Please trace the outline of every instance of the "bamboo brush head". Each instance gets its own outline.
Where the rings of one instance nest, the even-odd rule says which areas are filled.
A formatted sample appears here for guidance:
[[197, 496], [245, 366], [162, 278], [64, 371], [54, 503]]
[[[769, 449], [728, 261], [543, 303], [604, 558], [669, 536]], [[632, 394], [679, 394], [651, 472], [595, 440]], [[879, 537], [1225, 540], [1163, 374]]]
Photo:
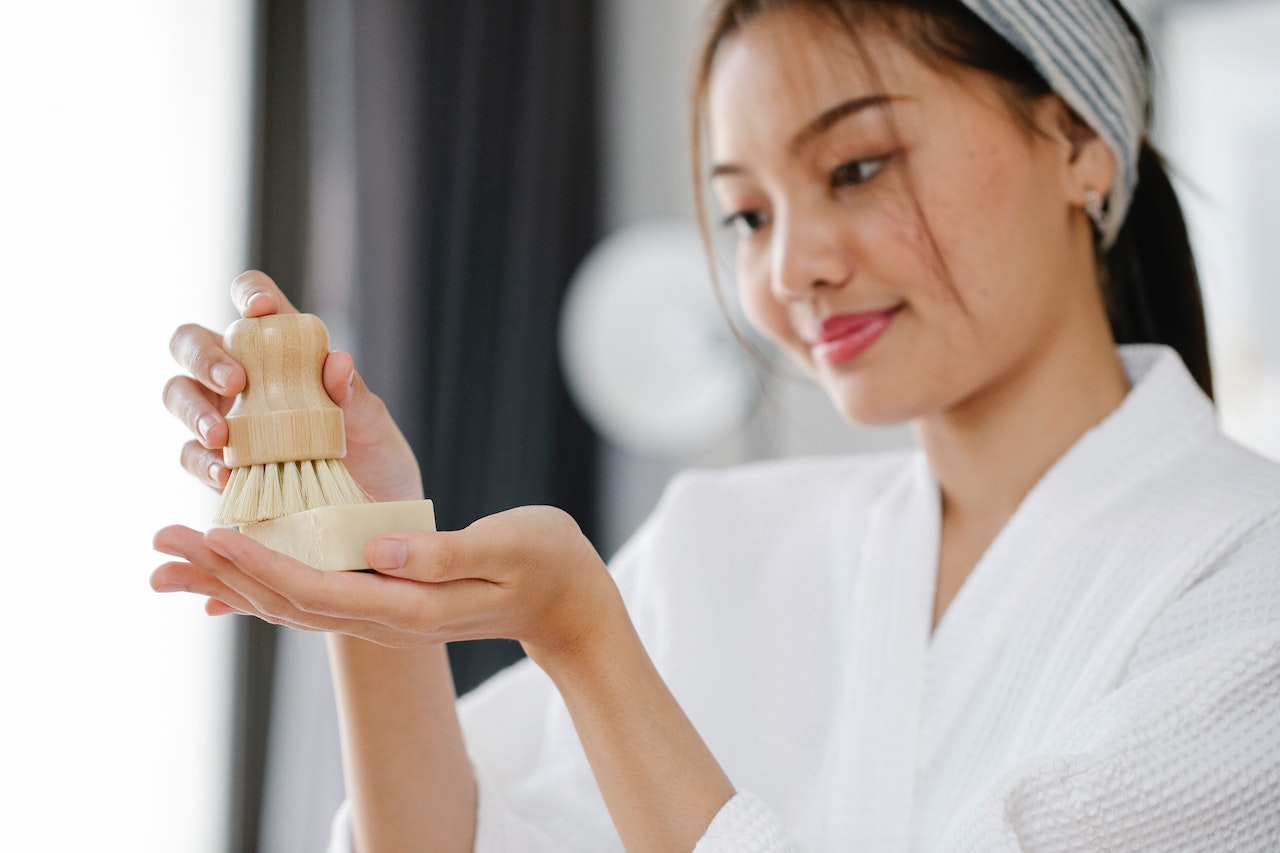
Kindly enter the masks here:
[[263, 521], [322, 506], [362, 503], [369, 501], [340, 460], [346, 455], [342, 412], [323, 390], [322, 372], [329, 345], [327, 329], [315, 315], [291, 314], [236, 320], [224, 335], [224, 349], [246, 369], [246, 386], [227, 415], [229, 433], [223, 461], [232, 471], [214, 520], [216, 524], [230, 526]]

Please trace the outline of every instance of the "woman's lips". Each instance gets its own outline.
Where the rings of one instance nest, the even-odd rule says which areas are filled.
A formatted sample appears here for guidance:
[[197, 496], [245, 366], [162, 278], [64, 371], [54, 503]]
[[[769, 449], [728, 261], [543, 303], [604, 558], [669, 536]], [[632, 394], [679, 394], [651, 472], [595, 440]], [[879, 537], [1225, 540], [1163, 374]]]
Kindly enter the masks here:
[[900, 305], [888, 309], [839, 315], [831, 317], [823, 322], [812, 345], [812, 352], [816, 360], [835, 366], [852, 360], [871, 347], [889, 327], [900, 309]]

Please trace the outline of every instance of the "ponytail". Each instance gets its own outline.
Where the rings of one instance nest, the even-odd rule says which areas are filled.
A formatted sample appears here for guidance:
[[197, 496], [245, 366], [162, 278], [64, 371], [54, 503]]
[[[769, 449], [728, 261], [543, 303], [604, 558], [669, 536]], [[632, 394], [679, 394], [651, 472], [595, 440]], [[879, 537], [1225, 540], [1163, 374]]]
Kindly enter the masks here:
[[1212, 399], [1213, 389], [1205, 316], [1198, 275], [1181, 207], [1161, 155], [1145, 140], [1139, 157], [1139, 178], [1135, 196], [1117, 240], [1104, 257], [1106, 295], [1112, 331], [1117, 343], [1160, 343], [1175, 349], [1203, 391]]

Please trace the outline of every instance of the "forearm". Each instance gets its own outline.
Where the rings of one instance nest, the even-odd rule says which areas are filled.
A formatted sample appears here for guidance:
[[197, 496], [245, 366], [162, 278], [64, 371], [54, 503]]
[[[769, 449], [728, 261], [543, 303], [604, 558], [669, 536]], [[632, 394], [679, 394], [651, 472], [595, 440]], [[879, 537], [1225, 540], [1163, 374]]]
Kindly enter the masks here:
[[345, 781], [351, 809], [354, 841], [359, 853], [426, 848], [442, 851], [470, 851], [473, 847], [476, 807], [475, 785], [456, 714], [454, 689], [444, 646], [435, 645], [409, 649], [388, 648], [344, 635], [330, 634], [328, 641], [340, 722]]
[[563, 697], [621, 839], [628, 853], [691, 851], [719, 810], [736, 793], [731, 783], [659, 675], [629, 621], [624, 615], [603, 641], [598, 638], [570, 655], [558, 655], [555, 660], [538, 661], [547, 670]]

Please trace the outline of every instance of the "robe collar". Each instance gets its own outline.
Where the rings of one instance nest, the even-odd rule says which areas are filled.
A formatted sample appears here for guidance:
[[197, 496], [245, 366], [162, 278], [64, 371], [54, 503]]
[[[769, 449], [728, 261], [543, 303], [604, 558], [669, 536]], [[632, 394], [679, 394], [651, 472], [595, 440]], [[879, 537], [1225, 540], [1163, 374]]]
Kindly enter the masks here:
[[[1141, 482], [1217, 432], [1215, 411], [1174, 350], [1160, 345], [1121, 346], [1120, 355], [1132, 388], [1118, 408], [1092, 428], [1086, 431], [1050, 468], [1026, 496], [988, 548], [947, 609], [929, 641], [930, 651], [943, 650], [950, 669], [930, 688], [930, 723], [921, 733], [916, 766], [927, 766], [949, 735], [963, 709], [1020, 616], [1031, 590], [1055, 568], [1053, 554], [1083, 533], [1089, 521], [1108, 507], [1121, 506]], [[933, 600], [916, 604], [932, 613]]]
[[[1132, 388], [1116, 411], [1082, 435], [1034, 486], [975, 567], [934, 632], [932, 624], [941, 519], [941, 492], [920, 450], [872, 508], [860, 554], [860, 567], [846, 596], [851, 610], [835, 653], [847, 675], [834, 704], [837, 737], [827, 764], [834, 790], [841, 790], [843, 802], [828, 805], [823, 849], [907, 850], [911, 836], [917, 772], [936, 753], [1018, 616], [1025, 593], [1041, 579], [1053, 561], [1019, 559], [1029, 554], [1047, 554], [1074, 535], [1100, 507], [1118, 498], [1155, 467], [1188, 449], [1216, 429], [1214, 410], [1171, 348], [1140, 344], [1119, 349]], [[948, 660], [964, 662], [929, 699], [943, 711], [922, 728], [925, 679], [932, 647], [946, 644]]]

